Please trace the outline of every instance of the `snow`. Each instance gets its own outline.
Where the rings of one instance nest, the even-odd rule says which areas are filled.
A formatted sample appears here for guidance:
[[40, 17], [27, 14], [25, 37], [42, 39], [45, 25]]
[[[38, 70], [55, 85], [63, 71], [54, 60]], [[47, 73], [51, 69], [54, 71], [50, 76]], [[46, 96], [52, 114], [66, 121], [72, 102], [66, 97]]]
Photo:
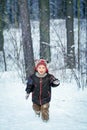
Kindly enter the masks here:
[[15, 71], [10, 71], [8, 72], [0, 73], [0, 130], [44, 130], [51, 130], [55, 129], [56, 130], [87, 130], [87, 100], [87, 90], [83, 91], [82, 90], [78, 90], [76, 86], [75, 88], [75, 83], [61, 83], [59, 87], [53, 88], [52, 89], [52, 99], [50, 105], [50, 119], [47, 123], [42, 121], [41, 118], [36, 116], [32, 109], [32, 106], [31, 95], [30, 95], [28, 100], [25, 99], [25, 89], [26, 85], [23, 84]]
[[[25, 99], [25, 91], [26, 85], [22, 83], [21, 78], [23, 78], [24, 72], [22, 67], [23, 67], [22, 61], [23, 59], [23, 55], [22, 50], [21, 53], [20, 52], [22, 49], [21, 40], [21, 30], [14, 29], [6, 30], [4, 32], [4, 40], [5, 42], [4, 47], [6, 55], [7, 68], [8, 70], [7, 72], [3, 72], [4, 68], [3, 64], [0, 65], [0, 130], [87, 130], [87, 88], [85, 87], [83, 92], [82, 89], [78, 89], [75, 79], [72, 73], [68, 69], [66, 70], [60, 70], [64, 64], [64, 57], [63, 50], [65, 53], [66, 49], [66, 33], [65, 22], [62, 20], [57, 20], [53, 21], [53, 19], [50, 24], [51, 24], [50, 32], [51, 36], [51, 53], [52, 53], [51, 57], [52, 59], [51, 64], [48, 65], [49, 68], [51, 73], [60, 79], [60, 84], [61, 85], [56, 88], [52, 88], [52, 99], [50, 105], [50, 119], [47, 123], [42, 121], [41, 118], [37, 117], [34, 112], [32, 108], [31, 93], [28, 100]], [[39, 59], [39, 26], [38, 22], [34, 23], [31, 23], [32, 27], [32, 34], [34, 51], [34, 55], [35, 59]], [[75, 43], [76, 45], [78, 40], [77, 34], [78, 30], [76, 20], [75, 22]], [[16, 50], [19, 54], [20, 58], [18, 63], [20, 64], [20, 69], [19, 71], [17, 67], [16, 54]], [[83, 28], [82, 32], [83, 31], [81, 39], [85, 43], [86, 36]], [[77, 53], [77, 47], [75, 44], [76, 53]], [[0, 54], [0, 58], [2, 57]]]

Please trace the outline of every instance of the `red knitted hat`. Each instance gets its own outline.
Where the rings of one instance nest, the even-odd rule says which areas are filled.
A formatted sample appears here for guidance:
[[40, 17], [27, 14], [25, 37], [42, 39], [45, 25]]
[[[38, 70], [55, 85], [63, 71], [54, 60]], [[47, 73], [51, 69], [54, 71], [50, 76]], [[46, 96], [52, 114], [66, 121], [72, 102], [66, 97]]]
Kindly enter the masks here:
[[39, 59], [41, 60], [37, 60], [36, 63], [35, 68], [35, 70], [36, 72], [39, 65], [44, 65], [46, 69], [46, 72], [48, 72], [47, 63], [44, 59]]

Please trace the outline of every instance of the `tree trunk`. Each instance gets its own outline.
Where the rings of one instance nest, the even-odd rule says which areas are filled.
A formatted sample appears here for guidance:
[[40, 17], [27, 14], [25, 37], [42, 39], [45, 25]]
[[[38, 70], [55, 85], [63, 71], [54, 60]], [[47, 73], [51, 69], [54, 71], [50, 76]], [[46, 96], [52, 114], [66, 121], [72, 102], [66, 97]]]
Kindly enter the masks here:
[[74, 47], [74, 38], [73, 25], [73, 1], [71, 0], [67, 0], [67, 11], [66, 9], [67, 13], [66, 23], [67, 33], [67, 66], [70, 68], [74, 68], [75, 66], [75, 60]]
[[14, 16], [14, 23], [15, 27], [17, 27], [18, 29], [19, 23], [19, 14], [18, 10], [19, 12], [18, 1], [16, 0], [13, 2], [14, 6], [13, 14]]
[[3, 35], [3, 31], [4, 25], [3, 27], [4, 24], [4, 20], [3, 22], [4, 14], [3, 16], [4, 12], [5, 2], [4, 0], [2, 1], [0, 0], [0, 51], [3, 51], [4, 39]]
[[32, 43], [31, 32], [30, 21], [29, 10], [28, 5], [28, 1], [26, 0], [19, 0], [20, 13], [21, 23], [22, 31], [23, 45], [24, 57], [25, 63], [26, 77], [27, 79], [28, 77], [29, 76], [33, 73], [34, 69], [34, 59], [33, 48]]
[[0, 17], [0, 51], [4, 51], [3, 50], [4, 39], [3, 36], [3, 30], [2, 26], [1, 15]]
[[85, 0], [85, 11], [86, 23], [86, 54], [85, 52], [86, 56], [86, 87], [87, 85], [87, 0]]
[[50, 62], [51, 61], [51, 57], [50, 54], [51, 56], [50, 51], [50, 21], [49, 23], [50, 15], [49, 4], [49, 0], [39, 0], [40, 14], [40, 58], [44, 58], [46, 60]]
[[4, 65], [5, 71], [7, 71], [7, 67], [5, 54], [4, 47], [3, 49], [3, 53]]
[[78, 18], [78, 69], [80, 72], [80, 0], [78, 0], [77, 4], [78, 10], [77, 14]]

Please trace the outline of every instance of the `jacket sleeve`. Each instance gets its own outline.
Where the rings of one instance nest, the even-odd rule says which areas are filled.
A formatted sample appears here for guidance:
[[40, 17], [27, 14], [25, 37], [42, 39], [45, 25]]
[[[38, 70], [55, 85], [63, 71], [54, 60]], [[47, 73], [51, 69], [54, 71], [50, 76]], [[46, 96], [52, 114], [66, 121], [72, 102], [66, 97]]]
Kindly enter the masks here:
[[28, 94], [33, 91], [34, 87], [33, 81], [31, 76], [30, 78], [29, 76], [27, 83], [26, 89], [25, 90], [27, 94], [28, 92]]
[[50, 77], [50, 84], [52, 87], [56, 87], [60, 85], [60, 81], [52, 75]]

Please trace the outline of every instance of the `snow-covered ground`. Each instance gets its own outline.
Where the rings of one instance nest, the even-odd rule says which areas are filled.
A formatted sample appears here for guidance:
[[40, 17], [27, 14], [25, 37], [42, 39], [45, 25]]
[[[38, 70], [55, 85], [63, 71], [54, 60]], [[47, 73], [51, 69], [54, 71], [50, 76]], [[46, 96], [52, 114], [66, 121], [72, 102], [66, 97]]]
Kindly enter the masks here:
[[[75, 81], [75, 78], [72, 73], [71, 74], [69, 70], [60, 70], [64, 64], [64, 56], [63, 51], [65, 51], [66, 45], [66, 32], [65, 23], [62, 19], [58, 21], [51, 21], [50, 36], [51, 34], [50, 40], [51, 38], [51, 56], [52, 60], [50, 65], [49, 66], [50, 72], [54, 75], [59, 78], [60, 82], [60, 86], [56, 88], [52, 88], [52, 99], [50, 105], [50, 119], [47, 123], [42, 121], [41, 118], [37, 117], [32, 109], [32, 107], [31, 94], [28, 100], [25, 99], [25, 91], [26, 85], [23, 84], [20, 78], [21, 77], [23, 77], [24, 73], [22, 61], [23, 60], [23, 56], [21, 40], [21, 30], [14, 29], [6, 30], [4, 32], [4, 46], [6, 58], [7, 68], [8, 72], [2, 72], [4, 71], [4, 67], [2, 55], [0, 52], [0, 59], [2, 64], [0, 64], [0, 130], [87, 130], [87, 88], [85, 88], [83, 92], [80, 88], [79, 90]], [[34, 55], [35, 59], [39, 59], [39, 25], [37, 21], [36, 23], [32, 23], [32, 35], [34, 51]], [[75, 23], [75, 27], [74, 31], [75, 35], [75, 44], [77, 44], [78, 37], [77, 36], [78, 29], [77, 27], [77, 23]], [[86, 29], [82, 28], [81, 40], [85, 43], [86, 35], [84, 31]], [[19, 60], [21, 61], [17, 61], [17, 57], [17, 54], [19, 54]], [[75, 49], [77, 53], [77, 46], [75, 46]], [[18, 62], [19, 67], [19, 69], [17, 65], [17, 62]], [[84, 55], [82, 57], [84, 60]], [[84, 24], [83, 27], [85, 27]]]
[[22, 83], [20, 78], [18, 78], [17, 72], [11, 71], [9, 72], [0, 73], [0, 130], [87, 130], [87, 90], [83, 91], [77, 89], [74, 82], [72, 83], [61, 83], [61, 85], [60, 86], [56, 88], [52, 88], [52, 100], [50, 104], [50, 119], [47, 123], [42, 121], [40, 117], [35, 116], [35, 114], [32, 109], [32, 107], [31, 94], [28, 100], [25, 99], [25, 88], [26, 86]]

